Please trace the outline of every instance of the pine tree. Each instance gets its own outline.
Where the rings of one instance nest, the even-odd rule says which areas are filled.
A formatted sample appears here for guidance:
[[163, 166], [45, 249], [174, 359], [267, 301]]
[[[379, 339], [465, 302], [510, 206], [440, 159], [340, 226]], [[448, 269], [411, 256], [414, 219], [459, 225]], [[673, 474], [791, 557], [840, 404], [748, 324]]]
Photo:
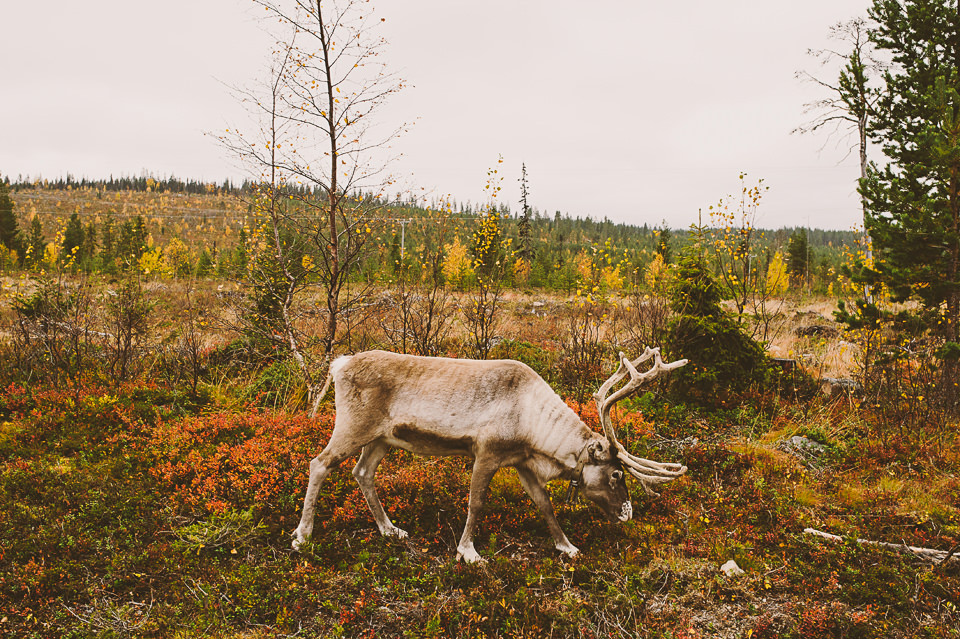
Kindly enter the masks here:
[[796, 286], [801, 284], [806, 279], [809, 267], [809, 247], [806, 229], [798, 229], [790, 236], [787, 251], [788, 256], [787, 265], [787, 270], [790, 275], [790, 281], [791, 285]]
[[528, 204], [528, 197], [529, 193], [527, 175], [525, 163], [522, 166], [522, 171], [520, 180], [521, 190], [521, 202], [522, 212], [518, 223], [519, 257], [528, 264], [532, 261], [533, 255], [531, 232], [531, 222], [530, 218], [531, 210]]
[[81, 258], [79, 253], [84, 241], [84, 230], [78, 214], [74, 212], [69, 219], [64, 233], [64, 237], [62, 245], [62, 254], [66, 260], [73, 257], [77, 262]]
[[860, 188], [867, 207], [867, 227], [873, 240], [877, 273], [897, 302], [916, 297], [926, 309], [945, 309], [947, 337], [956, 342], [960, 336], [960, 7], [938, 0], [875, 0], [869, 13], [877, 25], [870, 35], [879, 50], [889, 52], [893, 64], [885, 77], [886, 89], [873, 123], [872, 138], [881, 144], [889, 163], [882, 168], [872, 165]]
[[23, 256], [23, 250], [22, 239], [14, 209], [14, 204], [9, 195], [9, 190], [7, 184], [2, 180], [0, 180], [0, 245], [9, 249], [17, 252], [21, 261]]
[[42, 225], [39, 215], [34, 215], [31, 224], [29, 233], [27, 239], [27, 244], [29, 256], [27, 263], [28, 268], [37, 269], [42, 262], [45, 252], [46, 242], [43, 234]]
[[673, 234], [669, 227], [664, 223], [663, 227], [658, 232], [659, 239], [658, 239], [655, 252], [661, 256], [665, 264], [670, 264], [672, 261], [672, 244]]

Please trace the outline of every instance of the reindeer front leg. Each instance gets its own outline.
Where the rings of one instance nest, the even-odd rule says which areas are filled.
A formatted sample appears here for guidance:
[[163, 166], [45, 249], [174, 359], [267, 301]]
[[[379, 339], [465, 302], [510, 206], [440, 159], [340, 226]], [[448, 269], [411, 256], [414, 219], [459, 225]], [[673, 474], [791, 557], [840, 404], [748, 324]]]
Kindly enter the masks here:
[[475, 549], [473, 543], [473, 534], [479, 512], [482, 506], [486, 491], [493, 476], [500, 467], [499, 461], [494, 458], [478, 456], [475, 460], [471, 479], [467, 517], [463, 534], [458, 546], [457, 560], [461, 558], [468, 563], [479, 562], [481, 558]]
[[527, 468], [517, 467], [516, 469], [522, 486], [534, 502], [546, 521], [549, 530], [555, 542], [555, 548], [572, 558], [578, 554], [579, 550], [570, 542], [561, 528], [555, 514], [550, 497], [534, 473]]

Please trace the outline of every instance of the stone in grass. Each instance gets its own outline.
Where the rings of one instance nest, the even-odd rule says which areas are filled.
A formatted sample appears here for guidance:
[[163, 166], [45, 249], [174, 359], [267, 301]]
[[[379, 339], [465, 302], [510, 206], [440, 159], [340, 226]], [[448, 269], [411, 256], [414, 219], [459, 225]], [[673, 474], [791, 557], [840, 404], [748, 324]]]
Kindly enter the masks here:
[[795, 435], [788, 439], [780, 442], [778, 446], [779, 449], [800, 459], [807, 462], [812, 462], [818, 459], [828, 452], [828, 447], [820, 443], [805, 437]]
[[720, 570], [728, 577], [734, 577], [739, 576], [745, 574], [745, 571], [739, 567], [735, 560], [732, 559], [721, 565]]

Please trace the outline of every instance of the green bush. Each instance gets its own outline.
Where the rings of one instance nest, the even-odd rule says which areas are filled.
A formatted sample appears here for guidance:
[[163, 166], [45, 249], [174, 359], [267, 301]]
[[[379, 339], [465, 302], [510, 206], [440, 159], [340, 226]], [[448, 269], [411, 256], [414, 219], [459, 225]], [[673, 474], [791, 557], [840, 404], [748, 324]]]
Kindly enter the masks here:
[[553, 367], [555, 363], [555, 359], [551, 353], [543, 348], [526, 341], [508, 339], [500, 342], [490, 351], [490, 359], [509, 359], [516, 360], [528, 365], [548, 382], [553, 376]]
[[246, 391], [247, 397], [259, 405], [267, 407], [278, 408], [286, 407], [293, 409], [302, 408], [306, 403], [306, 387], [301, 371], [291, 359], [285, 358], [274, 362], [262, 370]]
[[698, 241], [685, 248], [679, 262], [676, 282], [671, 292], [671, 306], [674, 314], [668, 325], [666, 343], [669, 347], [671, 358], [689, 358], [690, 363], [671, 374], [671, 390], [673, 395], [682, 399], [708, 405], [717, 405], [741, 395], [752, 386], [765, 384], [771, 377], [770, 363], [760, 344], [744, 333], [740, 326], [721, 306], [721, 290], [709, 270], [705, 255]]

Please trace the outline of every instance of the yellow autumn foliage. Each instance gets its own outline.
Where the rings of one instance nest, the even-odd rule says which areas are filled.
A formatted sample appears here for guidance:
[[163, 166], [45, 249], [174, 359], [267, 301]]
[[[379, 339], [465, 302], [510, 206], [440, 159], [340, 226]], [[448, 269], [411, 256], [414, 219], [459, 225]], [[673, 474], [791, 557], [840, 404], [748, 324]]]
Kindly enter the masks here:
[[163, 250], [163, 273], [166, 275], [182, 276], [189, 275], [192, 270], [192, 262], [189, 250], [185, 244], [178, 238], [173, 238]]
[[472, 273], [471, 262], [468, 252], [467, 247], [461, 242], [459, 237], [455, 237], [453, 243], [445, 245], [446, 255], [442, 270], [445, 280], [456, 288], [462, 288]]
[[767, 272], [766, 283], [766, 290], [768, 295], [781, 295], [786, 292], [789, 286], [789, 277], [785, 260], [782, 254], [778, 250], [772, 258]]
[[650, 291], [655, 294], [661, 296], [666, 296], [671, 282], [672, 274], [662, 255], [658, 253], [648, 266], [644, 274], [644, 280]]
[[575, 259], [575, 265], [576, 271], [580, 277], [581, 283], [585, 286], [592, 282], [593, 278], [593, 261], [591, 256], [587, 253], [585, 249], [581, 249]]
[[145, 275], [165, 275], [165, 263], [163, 257], [163, 252], [159, 247], [145, 251], [140, 258], [138, 264], [140, 271]]
[[606, 265], [601, 272], [601, 282], [607, 292], [611, 292], [620, 291], [623, 287], [625, 279], [621, 272], [620, 264], [615, 265]]
[[514, 264], [513, 271], [513, 278], [515, 283], [519, 285], [526, 284], [529, 279], [530, 271], [531, 267], [529, 262], [522, 258], [518, 258]]

